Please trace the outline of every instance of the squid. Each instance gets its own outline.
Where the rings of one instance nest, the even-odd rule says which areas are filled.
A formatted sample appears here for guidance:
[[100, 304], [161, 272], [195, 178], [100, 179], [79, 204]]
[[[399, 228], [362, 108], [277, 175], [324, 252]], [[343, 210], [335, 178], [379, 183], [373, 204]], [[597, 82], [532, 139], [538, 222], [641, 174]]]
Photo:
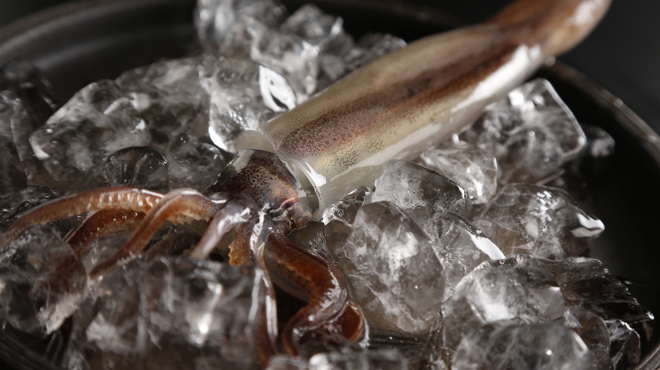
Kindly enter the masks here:
[[[133, 187], [114, 187], [88, 191], [54, 200], [32, 209], [19, 218], [5, 233], [0, 246], [4, 248], [30, 226], [67, 217], [87, 214], [87, 218], [65, 237], [78, 255], [94, 238], [122, 229], [134, 229], [132, 236], [115, 254], [93, 267], [89, 277], [101, 277], [119, 266], [137, 259], [156, 232], [167, 223], [177, 224], [197, 220], [209, 222], [206, 231], [189, 255], [193, 258], [207, 259], [223, 239], [231, 235], [229, 262], [233, 265], [257, 265], [263, 273], [263, 282], [269, 292], [264, 308], [263, 338], [259, 356], [265, 361], [276, 352], [299, 356], [301, 342], [315, 334], [334, 333], [352, 341], [359, 340], [366, 327], [359, 307], [352, 301], [342, 272], [323, 256], [296, 247], [287, 236], [291, 231], [319, 218], [325, 208], [358, 186], [372, 184], [386, 162], [393, 159], [412, 159], [431, 143], [446, 139], [470, 125], [490, 103], [499, 99], [526, 79], [551, 58], [570, 49], [590, 33], [607, 11], [611, 0], [517, 0], [483, 23], [420, 39], [359, 69], [302, 104], [262, 125], [259, 131], [245, 131], [240, 138], [236, 156], [205, 192], [181, 188], [164, 194]], [[275, 284], [298, 287], [307, 303], [283, 325], [276, 323]]]

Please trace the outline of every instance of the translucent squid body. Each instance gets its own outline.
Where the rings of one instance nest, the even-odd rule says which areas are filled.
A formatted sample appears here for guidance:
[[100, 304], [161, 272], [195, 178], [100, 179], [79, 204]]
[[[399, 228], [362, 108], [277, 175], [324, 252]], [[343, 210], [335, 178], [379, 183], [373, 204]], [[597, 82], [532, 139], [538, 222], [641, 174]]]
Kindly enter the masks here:
[[[136, 259], [155, 233], [167, 222], [181, 223], [193, 220], [209, 221], [208, 229], [190, 256], [206, 259], [226, 234], [235, 229], [235, 236], [230, 245], [230, 263], [234, 265], [256, 264], [264, 273], [264, 282], [270, 292], [264, 312], [262, 359], [280, 351], [296, 356], [303, 337], [325, 332], [337, 333], [350, 340], [358, 340], [365, 329], [361, 311], [351, 300], [342, 273], [330, 262], [321, 257], [293, 246], [286, 236], [293, 229], [303, 227], [310, 219], [318, 219], [324, 208], [358, 186], [371, 184], [387, 160], [413, 158], [430, 142], [444, 139], [463, 129], [479, 116], [486, 105], [498, 99], [527, 78], [548, 59], [569, 49], [585, 37], [604, 15], [612, 0], [517, 0], [485, 23], [421, 39], [358, 70], [301, 105], [264, 124], [259, 132], [245, 132], [240, 140], [240, 152], [204, 193], [180, 188], [165, 195], [139, 188], [117, 187], [89, 191], [55, 200], [30, 210], [5, 233], [4, 247], [29, 226], [75, 215], [88, 214], [87, 220], [65, 237], [78, 254], [95, 237], [120, 229], [136, 228], [128, 242], [111, 257], [95, 266], [89, 275], [100, 276], [118, 266]], [[283, 279], [300, 287], [308, 302], [278, 332], [274, 307], [274, 282]]]

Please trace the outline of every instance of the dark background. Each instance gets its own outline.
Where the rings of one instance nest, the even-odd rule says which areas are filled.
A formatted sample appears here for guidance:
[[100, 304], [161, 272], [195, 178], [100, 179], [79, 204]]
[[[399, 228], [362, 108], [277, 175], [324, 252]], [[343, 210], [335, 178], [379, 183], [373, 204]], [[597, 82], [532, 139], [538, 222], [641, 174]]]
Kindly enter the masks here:
[[[660, 38], [660, 0], [614, 0], [611, 10], [599, 27], [584, 43], [561, 59], [578, 69], [620, 98], [658, 132], [660, 132]], [[480, 21], [509, 1], [507, 0], [465, 0], [459, 1], [437, 0], [417, 0], [427, 5], [449, 10], [462, 18], [472, 22]], [[67, 2], [88, 0], [0, 0], [0, 27], [44, 8]]]

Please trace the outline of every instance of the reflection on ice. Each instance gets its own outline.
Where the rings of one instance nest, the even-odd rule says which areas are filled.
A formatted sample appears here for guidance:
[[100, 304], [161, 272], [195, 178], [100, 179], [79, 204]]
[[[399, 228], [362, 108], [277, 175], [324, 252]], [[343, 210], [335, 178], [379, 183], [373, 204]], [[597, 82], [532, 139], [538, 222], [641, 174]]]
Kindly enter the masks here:
[[556, 322], [527, 324], [499, 322], [486, 325], [472, 331], [462, 340], [453, 358], [453, 369], [477, 369], [482, 370], [491, 369], [494, 365], [503, 369], [585, 370], [591, 368], [591, 355], [584, 343], [573, 331]]
[[197, 261], [184, 258], [160, 258], [149, 262], [136, 263], [125, 269], [117, 270], [105, 278], [101, 284], [95, 288], [94, 295], [87, 299], [73, 318], [72, 342], [65, 356], [65, 363], [69, 366], [79, 366], [104, 369], [117, 368], [151, 369], [214, 368], [222, 367], [247, 368], [254, 366], [256, 359], [252, 354], [256, 348], [255, 325], [259, 317], [253, 316], [260, 297], [254, 294], [254, 277], [236, 268], [210, 261]]
[[[413, 162], [391, 161], [373, 186], [359, 188], [323, 212], [323, 220], [291, 235], [291, 240], [333, 259], [347, 278], [352, 298], [365, 313], [371, 332], [361, 344], [326, 343], [315, 346], [303, 343], [304, 358], [274, 356], [268, 369], [435, 368], [488, 368], [494, 363], [521, 368], [626, 368], [640, 360], [640, 337], [630, 325], [647, 323], [653, 318], [597, 260], [576, 257], [588, 254], [589, 243], [604, 230], [603, 223], [580, 208], [565, 192], [547, 184], [565, 184], [562, 171], [592, 173], [613, 150], [612, 138], [600, 129], [586, 128], [587, 136], [547, 81], [535, 80], [512, 91], [505, 99], [492, 105], [475, 125], [446, 142], [433, 145]], [[343, 29], [343, 20], [307, 4], [288, 17], [282, 6], [270, 0], [200, 0], [197, 25], [204, 52], [196, 56], [154, 64], [125, 72], [114, 81], [100, 81], [85, 87], [28, 139], [34, 123], [45, 121], [52, 104], [41, 80], [26, 66], [15, 66], [10, 81], [0, 74], [0, 89], [9, 86], [14, 92], [0, 92], [0, 143], [6, 154], [0, 162], [0, 227], [3, 231], [20, 213], [60, 194], [107, 186], [131, 185], [163, 192], [186, 186], [203, 191], [224, 167], [239, 135], [291, 108], [372, 59], [406, 45], [401, 39], [388, 35], [368, 35], [356, 41]], [[69, 338], [63, 365], [75, 368], [197, 368], [257, 368], [260, 313], [264, 292], [253, 271], [233, 268], [222, 262], [193, 260], [187, 257], [206, 226], [202, 223], [162, 229], [139, 260], [116, 270], [101, 281], [88, 282], [86, 270], [114, 252], [131, 236], [129, 231], [98, 238], [84, 251], [63, 242], [60, 234], [42, 226], [18, 237], [0, 256], [1, 322], [26, 332], [40, 335], [57, 330], [65, 319], [70, 321], [57, 334]], [[211, 253], [216, 260], [226, 260], [226, 250]], [[22, 72], [30, 82], [24, 86], [15, 82]]]
[[500, 247], [507, 256], [523, 253], [546, 258], [560, 259], [565, 257], [582, 255], [587, 249], [590, 242], [605, 229], [601, 221], [592, 217], [578, 207], [565, 191], [551, 187], [520, 185], [508, 185], [503, 188], [486, 206], [476, 223], [492, 241]]
[[59, 328], [62, 324], [76, 309], [86, 293], [87, 275], [82, 265], [77, 259], [69, 247], [54, 230], [47, 226], [37, 226], [27, 231], [14, 240], [0, 256], [0, 312], [3, 321], [22, 331], [41, 336], [51, 333]]
[[145, 123], [126, 97], [113, 82], [107, 80], [91, 84], [79, 92], [50, 118], [45, 125], [31, 135], [30, 140], [35, 154], [41, 161], [54, 179], [61, 182], [78, 178], [97, 163], [116, 151], [127, 147], [149, 145], [151, 137]]

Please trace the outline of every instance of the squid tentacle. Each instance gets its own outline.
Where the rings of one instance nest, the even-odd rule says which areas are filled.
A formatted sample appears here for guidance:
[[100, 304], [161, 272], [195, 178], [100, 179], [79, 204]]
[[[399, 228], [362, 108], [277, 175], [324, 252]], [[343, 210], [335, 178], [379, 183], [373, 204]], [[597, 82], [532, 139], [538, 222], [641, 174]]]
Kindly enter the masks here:
[[86, 252], [87, 248], [92, 241], [102, 236], [129, 230], [135, 229], [145, 216], [144, 212], [120, 209], [121, 210], [104, 210], [91, 212], [79, 226], [71, 230], [64, 238], [64, 239], [71, 247], [76, 257], [80, 259], [82, 255]]
[[5, 232], [4, 239], [0, 244], [0, 250], [5, 249], [11, 241], [31, 226], [50, 222], [64, 218], [102, 210], [126, 210], [146, 213], [162, 198], [163, 194], [140, 188], [122, 186], [109, 188], [92, 190], [69, 196], [59, 198], [31, 209], [20, 218]]
[[155, 205], [149, 211], [128, 240], [122, 247], [110, 257], [97, 265], [90, 271], [90, 276], [94, 277], [104, 274], [119, 265], [127, 263], [135, 259], [148, 243], [156, 232], [168, 221], [176, 224], [188, 222], [192, 220], [199, 220], [208, 221], [218, 212], [223, 203], [211, 199], [192, 189], [178, 189], [168, 193]]

